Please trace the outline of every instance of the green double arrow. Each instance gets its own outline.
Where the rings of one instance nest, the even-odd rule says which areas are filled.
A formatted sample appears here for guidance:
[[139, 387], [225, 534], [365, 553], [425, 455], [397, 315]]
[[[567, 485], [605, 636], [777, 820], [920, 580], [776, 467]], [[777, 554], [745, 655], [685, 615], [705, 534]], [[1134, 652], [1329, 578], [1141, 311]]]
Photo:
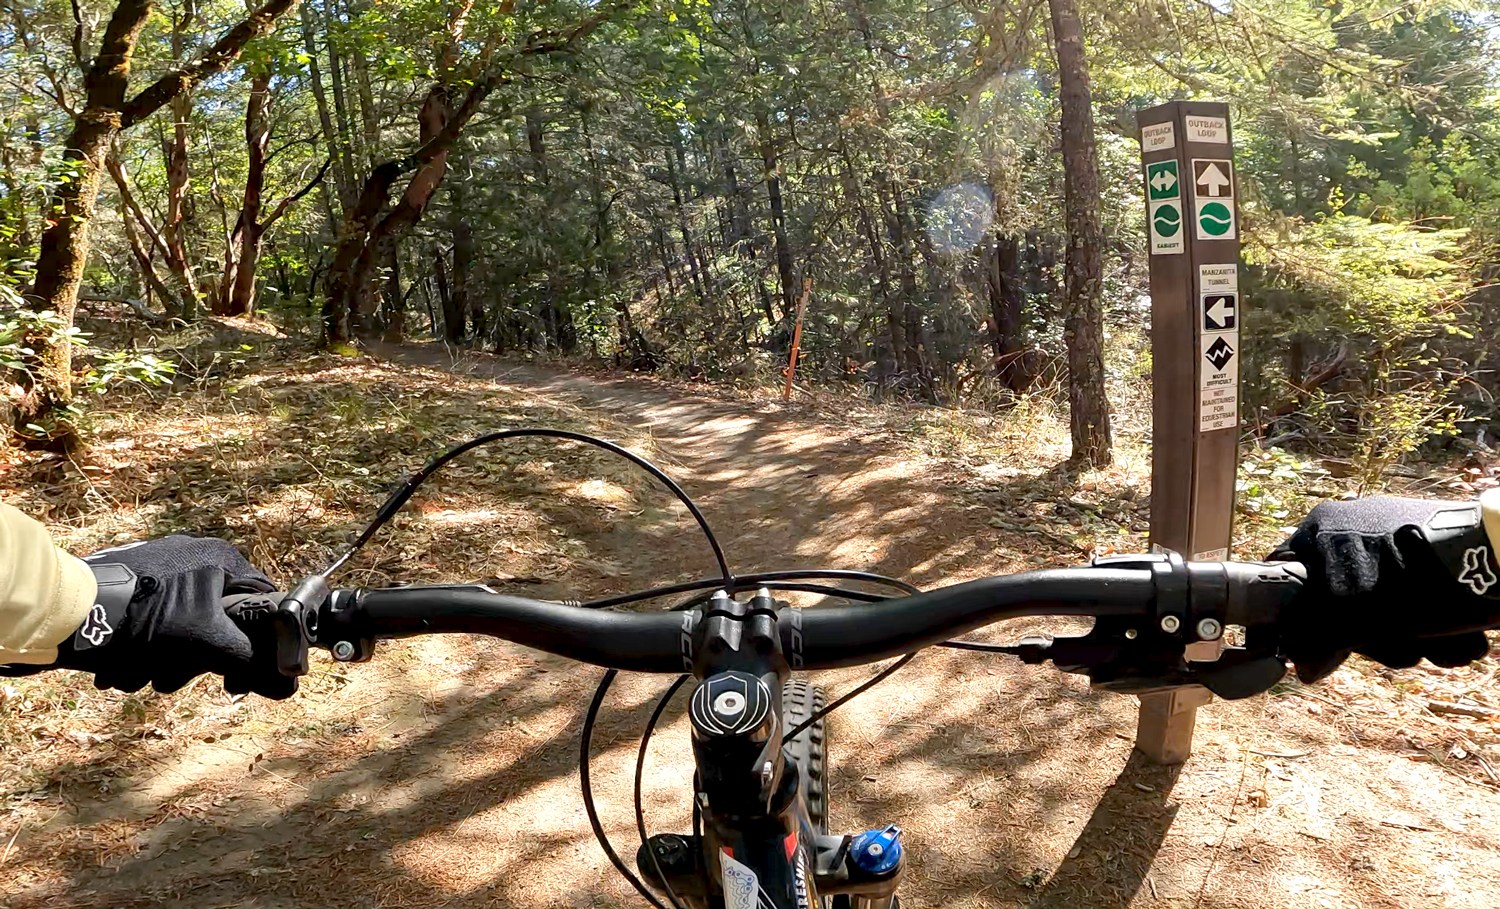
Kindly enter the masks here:
[[1175, 159], [1147, 164], [1148, 201], [1158, 201], [1178, 198], [1180, 194], [1180, 186], [1178, 176], [1178, 163]]

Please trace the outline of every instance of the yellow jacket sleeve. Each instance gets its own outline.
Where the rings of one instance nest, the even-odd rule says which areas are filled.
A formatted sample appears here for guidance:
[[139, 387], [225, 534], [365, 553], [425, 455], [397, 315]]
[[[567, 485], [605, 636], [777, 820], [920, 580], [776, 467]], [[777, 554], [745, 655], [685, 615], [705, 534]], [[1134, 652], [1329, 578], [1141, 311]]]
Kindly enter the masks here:
[[1484, 524], [1496, 562], [1500, 564], [1500, 488], [1487, 491], [1481, 495], [1480, 502]]
[[57, 658], [57, 646], [82, 624], [93, 603], [97, 590], [93, 572], [84, 562], [55, 546], [44, 526], [13, 507], [0, 502], [0, 663], [52, 664]]

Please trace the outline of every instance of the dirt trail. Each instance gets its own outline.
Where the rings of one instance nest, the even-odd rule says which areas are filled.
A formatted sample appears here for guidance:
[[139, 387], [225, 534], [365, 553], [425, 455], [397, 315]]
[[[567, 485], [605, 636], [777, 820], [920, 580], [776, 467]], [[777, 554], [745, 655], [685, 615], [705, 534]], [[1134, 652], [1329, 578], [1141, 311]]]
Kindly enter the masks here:
[[[1500, 795], [1445, 773], [1425, 755], [1365, 747], [1358, 717], [1310, 692], [1214, 706], [1201, 714], [1196, 755], [1179, 771], [1152, 767], [1131, 756], [1134, 700], [1090, 691], [1076, 678], [979, 654], [935, 651], [834, 716], [832, 823], [845, 831], [898, 822], [907, 831], [912, 865], [903, 903], [912, 907], [1392, 907], [1418, 905], [1488, 909], [1499, 892]], [[569, 907], [642, 905], [593, 844], [580, 802], [575, 762], [578, 728], [597, 671], [484, 639], [427, 640], [397, 658], [351, 669], [351, 682], [324, 704], [320, 722], [359, 717], [358, 728], [334, 739], [310, 731], [307, 742], [206, 742], [171, 767], [145, 768], [120, 793], [46, 827], [62, 843], [69, 824], [90, 824], [60, 856], [69, 884], [21, 894], [17, 906], [318, 906]], [[572, 403], [651, 431], [672, 472], [697, 498], [721, 534], [736, 571], [811, 564], [869, 568], [930, 585], [1078, 556], [1036, 552], [1036, 539], [991, 527], [938, 462], [912, 461], [863, 428], [639, 382], [586, 378], [537, 367], [470, 359], [461, 368], [528, 397]], [[625, 533], [593, 534], [589, 555], [612, 566], [605, 587], [615, 590], [706, 574], [711, 564], [702, 543], [648, 511]], [[601, 813], [622, 854], [635, 851], [628, 792], [638, 733], [664, 681], [631, 677], [613, 696], [596, 745]], [[653, 743], [647, 773], [647, 815], [654, 830], [687, 829], [688, 733], [680, 709], [672, 709]], [[448, 366], [441, 349], [384, 350], [404, 362]], [[1018, 485], [1049, 474], [1063, 452], [1044, 453], [1038, 464], [1017, 466]], [[823, 679], [836, 692], [867, 673], [852, 669]], [[115, 820], [130, 843], [104, 841]]]

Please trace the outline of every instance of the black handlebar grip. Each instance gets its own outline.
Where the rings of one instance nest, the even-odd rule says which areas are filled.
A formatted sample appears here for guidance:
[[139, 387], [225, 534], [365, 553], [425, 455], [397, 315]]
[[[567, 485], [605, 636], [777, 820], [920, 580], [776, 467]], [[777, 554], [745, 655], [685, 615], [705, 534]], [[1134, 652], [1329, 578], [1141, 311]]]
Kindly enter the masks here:
[[1307, 577], [1306, 567], [1295, 561], [1272, 562], [1221, 562], [1227, 581], [1226, 623], [1249, 627], [1277, 625], [1284, 621], [1303, 591]]

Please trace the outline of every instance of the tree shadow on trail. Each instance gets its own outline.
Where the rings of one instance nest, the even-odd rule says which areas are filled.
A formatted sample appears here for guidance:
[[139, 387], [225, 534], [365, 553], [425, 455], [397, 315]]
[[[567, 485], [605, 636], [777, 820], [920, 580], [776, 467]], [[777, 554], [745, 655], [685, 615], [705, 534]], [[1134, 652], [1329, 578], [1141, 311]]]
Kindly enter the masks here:
[[1179, 806], [1169, 798], [1180, 773], [1181, 765], [1165, 766], [1155, 763], [1134, 748], [1126, 765], [1102, 797], [1064, 860], [1043, 886], [1030, 905], [1032, 909], [1120, 909], [1129, 906], [1141, 888], [1177, 814]]

